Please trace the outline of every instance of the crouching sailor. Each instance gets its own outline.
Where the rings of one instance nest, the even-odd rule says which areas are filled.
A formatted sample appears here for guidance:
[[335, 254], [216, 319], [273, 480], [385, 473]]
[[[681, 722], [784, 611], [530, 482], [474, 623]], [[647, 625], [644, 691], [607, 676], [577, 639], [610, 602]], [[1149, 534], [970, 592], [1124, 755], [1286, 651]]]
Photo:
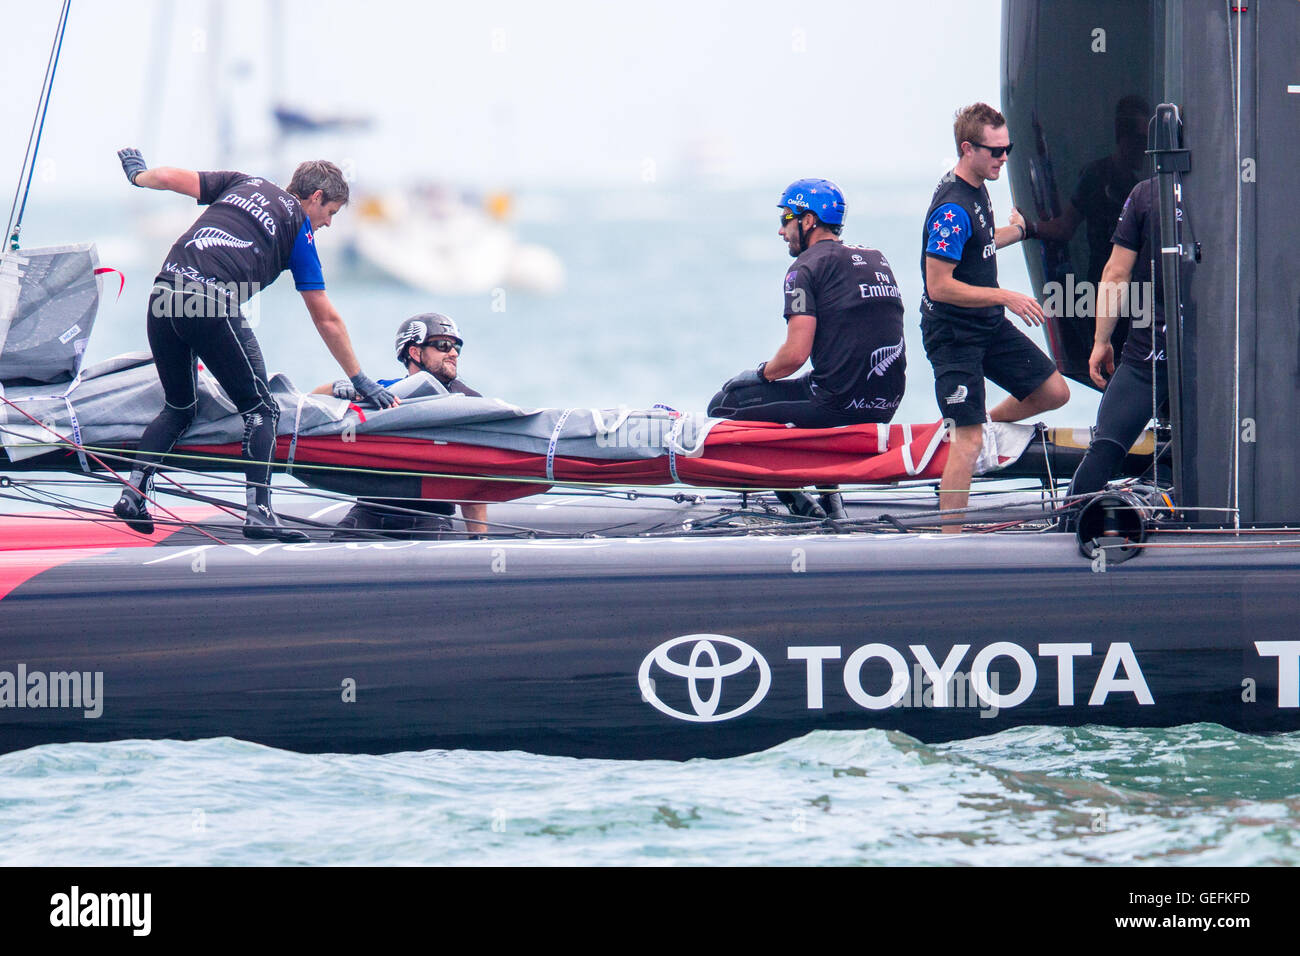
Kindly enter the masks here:
[[[464, 348], [464, 341], [454, 320], [440, 313], [424, 313], [402, 321], [395, 336], [396, 358], [405, 368], [405, 378], [427, 372], [449, 393], [477, 397], [482, 395], [458, 378], [458, 360]], [[355, 538], [354, 531], [382, 533], [390, 537], [434, 538], [451, 529], [449, 518], [456, 509], [451, 502], [416, 499], [362, 498], [339, 523], [332, 539]], [[481, 534], [487, 531], [487, 508], [483, 503], [459, 502], [468, 533]], [[340, 379], [333, 383], [317, 387], [312, 394], [328, 394], [350, 401], [362, 399], [349, 379]], [[403, 380], [399, 378], [380, 380], [380, 386], [388, 388]]]
[[[708, 414], [723, 418], [788, 423], [801, 428], [822, 428], [853, 424], [890, 422], [901, 401], [905, 387], [904, 307], [892, 269], [882, 253], [869, 247], [845, 244], [839, 238], [847, 211], [844, 196], [835, 184], [825, 179], [800, 179], [785, 189], [778, 204], [781, 211], [779, 233], [795, 261], [784, 277], [784, 314], [787, 325], [786, 339], [771, 359], [728, 380], [710, 402]], [[783, 492], [778, 495], [795, 514], [822, 516], [815, 502], [806, 495]], [[789, 378], [811, 357], [811, 370], [801, 377]], [[839, 497], [824, 496], [823, 504], [837, 508]]]
[[153, 523], [146, 506], [155, 469], [192, 422], [197, 408], [196, 358], [203, 361], [241, 413], [245, 424], [242, 449], [248, 486], [244, 536], [292, 541], [308, 540], [304, 533], [282, 527], [270, 506], [270, 482], [279, 411], [270, 390], [260, 347], [240, 307], [289, 268], [318, 332], [356, 389], [383, 409], [396, 404], [396, 398], [360, 371], [344, 322], [327, 297], [313, 232], [328, 226], [349, 197], [349, 188], [337, 166], [321, 161], [301, 163], [285, 191], [268, 180], [236, 172], [199, 172], [171, 167], [147, 168], [138, 149], [124, 149], [118, 153], [125, 175], [133, 185], [189, 195], [208, 208], [173, 246], [155, 280], [148, 311], [148, 337], [165, 398], [164, 409], [144, 431], [129, 486], [113, 509], [133, 530], [152, 534]]

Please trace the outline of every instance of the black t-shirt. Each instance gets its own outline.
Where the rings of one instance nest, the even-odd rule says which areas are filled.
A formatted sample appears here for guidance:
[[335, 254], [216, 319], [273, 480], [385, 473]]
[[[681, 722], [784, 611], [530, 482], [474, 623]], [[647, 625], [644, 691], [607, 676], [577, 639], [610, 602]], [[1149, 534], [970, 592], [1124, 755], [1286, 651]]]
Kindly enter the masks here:
[[472, 397], [482, 397], [479, 392], [464, 384], [458, 377], [445, 385], [449, 392], [456, 394], [460, 394]]
[[811, 355], [812, 366], [811, 381], [814, 401], [826, 408], [845, 413], [896, 409], [904, 393], [906, 364], [903, 325], [904, 307], [892, 269], [879, 250], [824, 239], [813, 244], [798, 257], [784, 279], [785, 320], [794, 315], [811, 315], [817, 320]]
[[289, 266], [294, 247], [307, 218], [298, 200], [268, 180], [233, 171], [199, 172], [200, 193], [196, 202], [209, 207], [173, 245], [155, 281], [171, 285], [180, 279], [201, 284], [210, 290], [242, 303], [270, 284]]
[[[977, 287], [998, 288], [998, 281], [994, 221], [989, 196], [985, 186], [974, 187], [952, 172], [940, 182], [933, 195], [923, 228], [921, 266], [923, 286], [925, 282], [926, 258], [931, 256], [956, 263], [953, 276], [958, 281]], [[987, 328], [998, 323], [1005, 315], [1001, 306], [967, 308], [932, 300], [925, 289], [922, 299], [922, 319], [949, 321], [980, 328]]]
[[[1152, 360], [1153, 328], [1155, 332], [1155, 359], [1165, 360], [1165, 326], [1163, 314], [1163, 289], [1162, 270], [1157, 256], [1154, 276], [1151, 267], [1154, 241], [1160, 231], [1157, 204], [1157, 179], [1153, 177], [1136, 184], [1127, 198], [1111, 239], [1112, 243], [1138, 253], [1131, 279], [1129, 303], [1152, 308], [1153, 320], [1145, 323], [1133, 314], [1131, 329], [1123, 349], [1122, 360], [1135, 362]], [[1181, 228], [1183, 210], [1179, 205], [1176, 209], [1176, 219]]]

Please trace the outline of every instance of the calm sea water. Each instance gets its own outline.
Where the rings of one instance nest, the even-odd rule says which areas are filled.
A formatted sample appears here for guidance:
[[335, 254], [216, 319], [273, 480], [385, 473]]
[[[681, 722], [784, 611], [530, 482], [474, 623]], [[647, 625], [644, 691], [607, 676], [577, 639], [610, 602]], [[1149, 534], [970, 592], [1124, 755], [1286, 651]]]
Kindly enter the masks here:
[[[762, 753], [726, 760], [679, 763], [576, 760], [526, 754], [436, 751], [378, 756], [300, 756], [234, 740], [53, 745], [0, 757], [0, 863], [114, 864], [575, 863], [621, 864], [1300, 863], [1300, 733], [1263, 739], [1200, 725], [1166, 730], [1022, 728], [967, 742], [931, 746], [888, 732], [819, 732]], [[780, 282], [789, 259], [776, 235], [775, 196], [738, 190], [693, 197], [666, 188], [580, 197], [559, 193], [522, 198], [520, 233], [559, 251], [569, 272], [565, 293], [550, 299], [510, 293], [501, 312], [488, 294], [439, 300], [389, 285], [331, 280], [331, 294], [349, 324], [364, 366], [375, 376], [396, 371], [388, 343], [399, 319], [434, 307], [457, 317], [467, 337], [461, 375], [484, 392], [530, 406], [642, 406], [661, 401], [686, 409], [701, 409], [720, 381], [770, 356], [783, 336]], [[891, 258], [908, 304], [909, 390], [899, 420], [928, 421], [938, 417], [917, 327], [919, 225], [932, 183], [887, 189], [845, 184], [851, 204], [847, 240], [877, 246]], [[259, 336], [270, 365], [306, 387], [338, 376], [287, 279], [266, 293]], [[27, 246], [94, 238], [128, 259], [133, 244], [128, 207], [41, 207], [28, 210]], [[137, 252], [122, 299], [104, 304], [89, 359], [144, 347], [143, 301], [165, 244]], [[1077, 388], [1075, 400], [1048, 421], [1086, 425], [1095, 417], [1096, 397]], [[1025, 289], [1024, 264], [1015, 249], [1001, 255], [1004, 282]]]

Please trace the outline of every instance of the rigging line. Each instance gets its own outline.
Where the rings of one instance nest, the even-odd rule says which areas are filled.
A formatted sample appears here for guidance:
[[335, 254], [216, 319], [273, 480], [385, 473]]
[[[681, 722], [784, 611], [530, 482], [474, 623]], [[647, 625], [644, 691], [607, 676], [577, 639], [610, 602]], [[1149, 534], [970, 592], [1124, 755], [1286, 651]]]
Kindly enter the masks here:
[[[655, 488], [671, 486], [670, 481], [651, 485], [628, 485], [599, 481], [581, 481], [574, 479], [557, 479], [549, 481], [538, 475], [506, 476], [385, 469], [297, 462], [294, 469], [337, 472], [359, 475], [374, 475], [388, 477], [411, 477], [527, 484], [547, 484], [559, 489], [568, 488], [604, 490], [612, 487]], [[868, 483], [848, 483], [844, 493], [903, 494], [937, 485], [934, 479], [876, 485]], [[136, 463], [136, 455], [133, 450], [120, 447], [78, 444], [58, 436], [61, 441], [39, 443], [51, 447], [60, 447], [98, 453], [104, 458], [130, 464]], [[231, 465], [234, 471], [247, 465], [246, 459], [227, 456], [173, 451], [167, 453], [166, 458], [203, 463]], [[687, 488], [703, 488], [734, 493], [757, 493], [803, 487], [796, 484], [799, 479], [789, 479], [789, 483], [769, 486], [747, 485], [692, 485]], [[971, 495], [1003, 494], [1015, 489], [999, 490], [970, 488]], [[197, 475], [207, 473], [167, 464], [165, 468]], [[0, 427], [0, 432], [16, 435], [30, 441], [28, 436]], [[986, 479], [1001, 482], [1015, 479], [1001, 478], [995, 472]], [[272, 460], [272, 467], [284, 470], [285, 463]], [[652, 492], [640, 492], [648, 497]], [[693, 494], [688, 490], [680, 493]]]
[[[42, 521], [61, 522], [93, 523], [121, 529], [123, 534], [127, 534], [119, 519], [102, 509], [71, 506], [67, 509], [77, 513], [64, 515], [36, 514], [29, 512], [0, 512], [0, 517], [24, 518], [39, 517]], [[500, 541], [524, 539], [568, 540], [579, 536], [569, 532], [559, 532], [542, 529], [520, 527], [514, 532], [495, 532], [486, 539]], [[403, 532], [414, 537], [403, 539], [396, 539], [382, 532], [353, 529], [351, 533], [356, 536], [347, 543], [374, 541], [410, 540], [423, 541], [434, 540], [419, 532]], [[233, 532], [232, 526], [213, 522], [183, 521], [174, 522], [159, 518], [154, 521], [160, 527], [199, 530], [206, 526], [220, 532]], [[603, 528], [580, 533], [582, 538], [599, 538]], [[455, 535], [457, 540], [471, 536], [469, 532], [444, 532], [440, 533]], [[676, 535], [694, 535], [696, 531], [683, 529], [677, 526]], [[648, 530], [653, 531], [659, 528], [675, 526], [674, 522], [664, 522]], [[6, 497], [24, 501], [28, 500], [0, 494], [0, 500]], [[333, 529], [331, 525], [319, 525], [323, 529]], [[739, 531], [763, 530], [748, 528]], [[315, 543], [326, 543], [316, 539]]]
[[[234, 516], [239, 512], [246, 512], [246, 506], [200, 494], [177, 482], [177, 489], [157, 489], [162, 493], [170, 494], [191, 500], [195, 500], [235, 510], [227, 512]], [[551, 533], [540, 529], [485, 519], [478, 521], [495, 529], [502, 529], [513, 532], [542, 535]], [[423, 510], [385, 504], [380, 507], [383, 513], [398, 516], [425, 516], [430, 513]], [[288, 514], [280, 513], [281, 519], [321, 529], [334, 530], [338, 526]], [[294, 492], [307, 497], [327, 498], [332, 500], [338, 497], [331, 493], [318, 493], [302, 492], [295, 489]], [[442, 533], [465, 534], [470, 533], [453, 531]], [[343, 502], [353, 500], [344, 496]]]
[[[467, 473], [446, 473], [306, 463], [299, 461], [293, 465], [296, 471], [309, 470], [389, 477], [411, 477], [521, 484], [545, 484], [556, 488], [603, 489], [611, 487], [610, 482], [569, 479], [548, 480], [542, 475], [513, 475], [497, 476]], [[799, 479], [790, 479], [779, 485], [691, 485], [690, 488], [706, 488], [737, 493], [755, 493], [780, 490], [796, 490], [806, 485], [798, 484]], [[248, 463], [241, 458], [173, 451], [165, 458], [242, 467]], [[134, 456], [121, 454], [125, 449], [106, 446], [79, 445], [66, 441], [41, 443], [41, 444], [98, 451], [105, 457], [128, 463], [135, 462]], [[895, 484], [880, 486], [863, 483], [854, 483], [847, 486], [884, 494], [913, 492], [917, 486], [899, 487]], [[666, 481], [655, 484], [629, 487], [644, 487], [649, 488], [671, 486], [671, 482]], [[271, 467], [283, 472], [285, 465], [282, 461], [274, 460]], [[973, 494], [989, 494], [1001, 492], [972, 491]], [[186, 471], [178, 466], [166, 466], [176, 470]], [[927, 479], [926, 484], [934, 484], [934, 479]], [[992, 477], [988, 480], [1010, 480]]]
[[[299, 462], [294, 463], [294, 469], [337, 472], [359, 475], [375, 475], [389, 477], [411, 477], [550, 485], [557, 487], [604, 489], [612, 487], [630, 487], [645, 488], [671, 486], [672, 482], [666, 481], [644, 485], [626, 485], [604, 481], [587, 481], [559, 478], [548, 480], [542, 475], [486, 475], [474, 473], [446, 473]], [[779, 485], [690, 485], [686, 488], [706, 488], [737, 493], [751, 493], [780, 490], [796, 490], [811, 482], [799, 483], [799, 478], [791, 478]], [[920, 479], [913, 481], [890, 482], [887, 486], [867, 483], [846, 483], [849, 489], [863, 489], [878, 493], [901, 493], [936, 485], [936, 479]], [[166, 458], [243, 467], [245, 459], [227, 456], [173, 451], [167, 454]], [[123, 453], [131, 450], [118, 447], [86, 445], [81, 447], [102, 452], [105, 456], [128, 462], [135, 461], [131, 456]], [[971, 494], [994, 494], [1003, 492], [968, 489]], [[285, 470], [285, 461], [274, 460], [271, 467]], [[1000, 478], [995, 473], [987, 477], [991, 481], [1008, 481], [1014, 479]]]
[[[23, 167], [19, 176], [18, 190], [23, 194], [15, 220], [12, 206], [10, 220], [6, 228], [6, 240], [11, 251], [18, 250], [18, 239], [34, 172], [42, 134], [66, 26], [71, 0], [64, 0], [56, 30], [56, 35], [37, 107], [37, 113], [34, 122], [35, 144], [33, 149], [31, 136], [28, 143], [30, 159], [25, 155]], [[27, 177], [25, 188], [22, 181], [24, 171]], [[15, 192], [15, 205], [18, 205], [18, 192]]]
[[1235, 536], [1266, 534], [1300, 536], [1300, 529], [1280, 527], [1270, 527], [1266, 528], [1239, 528], [1228, 531], [1221, 529], [1197, 528], [1175, 528], [1161, 529], [1159, 534], [1199, 535], [1204, 536], [1216, 535], [1221, 536], [1227, 534]]
[[[75, 509], [81, 513], [62, 515], [39, 515], [41, 521], [58, 522], [74, 522], [78, 524], [95, 524], [118, 531], [124, 536], [137, 541], [141, 538], [124, 527], [122, 521], [110, 512], [87, 508]], [[169, 528], [177, 531], [190, 530], [203, 533], [205, 526], [220, 532], [234, 532], [236, 529], [230, 525], [192, 521], [175, 521], [164, 518], [155, 518], [155, 525], [160, 528]], [[7, 518], [29, 518], [34, 516], [29, 512], [9, 512], [0, 515]], [[172, 546], [173, 542], [157, 540], [148, 542], [154, 546]], [[221, 544], [228, 545], [232, 542], [206, 535]], [[23, 550], [41, 550], [40, 545]]]
[[[124, 536], [137, 537], [122, 526], [122, 521], [111, 512], [93, 503], [69, 504], [64, 506], [52, 505], [46, 502], [34, 502], [30, 499], [17, 496], [0, 494], [0, 499], [44, 504], [57, 510], [68, 512], [64, 514], [56, 514], [28, 511], [0, 513], [0, 518], [37, 519], [43, 522], [68, 522], [101, 524], [119, 530]], [[205, 523], [197, 521], [173, 520], [160, 517], [155, 519], [155, 524], [160, 527], [199, 529]], [[219, 530], [230, 530], [230, 526], [223, 526], [216, 523], [209, 525]], [[162, 543], [155, 540], [154, 544]]]
[[[1233, 98], [1233, 117], [1235, 142], [1236, 226], [1234, 237], [1234, 263], [1235, 269], [1234, 308], [1233, 396], [1232, 437], [1230, 446], [1232, 451], [1229, 457], [1231, 504], [1234, 509], [1234, 527], [1239, 527], [1239, 514], [1235, 511], [1239, 506], [1240, 462], [1239, 457], [1240, 403], [1240, 364], [1241, 342], [1240, 334], [1241, 274], [1242, 184], [1241, 167], [1241, 72], [1242, 16], [1244, 4], [1237, 4], [1236, 9], [1236, 56]], [[1231, 16], [1229, 22], [1229, 53], [1231, 58]]]
[[1051, 458], [1047, 443], [1045, 429], [1040, 429], [1039, 434], [1043, 448], [1044, 454], [1044, 461], [1047, 469], [1048, 483], [1050, 490], [1048, 496], [1054, 508], [1057, 504], [1055, 480], [1052, 473], [1051, 464]]
[[[700, 520], [692, 519], [684, 526], [679, 515], [650, 526], [633, 536], [641, 537], [685, 536], [689, 537], [710, 536], [710, 531], [737, 536], [748, 534], [766, 534], [818, 533], [830, 530], [849, 533], [873, 533], [881, 530], [904, 531], [918, 530], [876, 518], [863, 518], [840, 523], [833, 529], [826, 528], [825, 522], [801, 519], [775, 513], [729, 512]], [[94, 523], [116, 526], [118, 521], [99, 508], [70, 505], [66, 510], [93, 517], [38, 515], [44, 521], [90, 521]], [[569, 538], [574, 534], [495, 523], [499, 527], [518, 528], [512, 533], [497, 532], [492, 536], [498, 540], [525, 536], [535, 538]], [[196, 521], [170, 522], [158, 518], [158, 525], [201, 530], [205, 525], [223, 533], [233, 530], [229, 525]], [[980, 530], [985, 532], [999, 530], [1051, 518], [1051, 514], [1034, 513], [1018, 520]], [[603, 537], [625, 526], [625, 523], [585, 530], [581, 536], [585, 538]], [[371, 533], [359, 532], [357, 537], [362, 540], [386, 540], [388, 536], [379, 532]], [[742, 527], [730, 526], [713, 527], [714, 522], [751, 519]], [[4, 495], [0, 496], [33, 503], [30, 498]], [[1023, 533], [1043, 533], [1044, 529], [1025, 529]], [[194, 500], [211, 501], [201, 496], [184, 495]], [[452, 531], [453, 535], [469, 537], [469, 533]], [[425, 535], [414, 535], [415, 540], [429, 540]], [[17, 517], [34, 517], [30, 511]], [[182, 495], [176, 490], [167, 493]], [[333, 526], [312, 524], [317, 527]]]
[[[41, 489], [36, 483], [27, 483], [11, 482], [9, 486], [19, 494], [0, 494], [0, 499], [22, 501], [47, 507], [97, 516], [105, 516], [109, 514], [100, 502], [75, 498]], [[180, 526], [200, 527], [204, 522], [196, 521], [181, 521], [171, 522], [161, 518], [155, 518], [155, 524], [166, 526], [173, 524]], [[55, 520], [53, 516], [37, 512], [27, 512], [26, 517]], [[113, 514], [108, 523], [120, 523], [120, 519]]]
[[[134, 487], [126, 480], [121, 478], [102, 460], [93, 453], [88, 451], [84, 446], [73, 442], [61, 435], [48, 425], [40, 421], [5, 396], [0, 392], [0, 401], [56, 437], [61, 443], [84, 453], [107, 471], [112, 474], [118, 483], [127, 488]], [[149, 495], [145, 495], [143, 491], [137, 490], [145, 500], [149, 501], [174, 520], [181, 521], [178, 517], [160, 505]], [[199, 529], [201, 533], [220, 543], [226, 543]]]
[[[14, 223], [14, 217], [22, 187], [23, 182], [31, 156], [32, 143], [35, 137], [40, 113], [41, 104], [44, 99], [55, 52], [52, 46], [36, 107], [30, 132], [16, 186], [14, 197], [6, 227], [5, 235], [6, 243]], [[67, 2], [60, 14], [60, 23], [56, 27], [56, 37], [66, 13]]]
[[[1123, 544], [1107, 545], [1099, 545], [1103, 549], [1119, 548], [1124, 549], [1194, 549], [1269, 550], [1287, 548], [1300, 548], [1300, 541], [1279, 540], [1275, 541], [1213, 542], [1186, 542], [1164, 543], [1148, 541], [1144, 542], [1127, 542]], [[1222, 532], [1226, 535], [1231, 532]]]
[[[279, 487], [275, 489], [281, 493], [341, 503], [355, 503], [355, 497], [316, 489]], [[700, 504], [705, 496], [672, 494], [637, 491], [632, 493], [632, 500], [641, 498], [659, 500], [678, 500], [684, 505], [688, 497], [693, 504]], [[172, 470], [185, 474], [212, 477], [211, 485], [201, 486], [223, 488], [233, 485], [247, 486], [248, 482], [235, 478], [224, 479], [210, 474], [178, 468]], [[68, 480], [67, 483], [91, 486], [113, 483], [121, 480], [93, 474]], [[536, 533], [537, 529], [521, 525], [514, 525], [497, 521], [486, 522], [498, 529], [507, 529], [522, 533]], [[399, 505], [387, 505], [386, 510], [394, 514], [421, 515], [427, 513], [417, 509], [404, 508]], [[624, 497], [623, 493], [602, 492], [581, 492], [582, 496], [601, 498]], [[168, 480], [189, 493], [199, 486], [192, 483], [181, 485], [168, 475]], [[155, 493], [183, 495], [164, 487], [155, 487]], [[391, 496], [397, 500], [420, 501], [429, 499], [416, 497]], [[604, 507], [614, 509], [615, 505], [589, 505], [585, 507]], [[544, 493], [562, 496], [570, 493], [553, 491]], [[478, 503], [493, 504], [504, 504], [496, 501], [484, 501]], [[104, 455], [110, 459], [122, 456]], [[52, 483], [59, 480], [43, 479]], [[165, 474], [168, 469], [158, 469]], [[231, 507], [241, 507], [236, 504]]]
[[[22, 500], [26, 500], [38, 505], [58, 507], [83, 507], [86, 502], [58, 493], [38, 488], [25, 487], [21, 488], [15, 486], [14, 490], [20, 494]], [[18, 496], [7, 495], [4, 497], [17, 498]]]

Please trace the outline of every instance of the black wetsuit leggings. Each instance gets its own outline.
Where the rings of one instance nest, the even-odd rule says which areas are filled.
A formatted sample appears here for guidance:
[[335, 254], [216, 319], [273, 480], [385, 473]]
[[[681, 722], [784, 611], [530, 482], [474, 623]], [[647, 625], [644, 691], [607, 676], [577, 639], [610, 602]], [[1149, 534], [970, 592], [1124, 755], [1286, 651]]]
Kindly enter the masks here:
[[279, 411], [269, 388], [261, 350], [251, 329], [237, 311], [225, 318], [204, 293], [156, 287], [151, 297], [148, 318], [148, 338], [164, 393], [164, 409], [145, 430], [139, 445], [140, 456], [131, 481], [141, 490], [155, 467], [175, 445], [194, 418], [197, 407], [196, 358], [201, 359], [245, 419], [242, 453], [248, 461], [244, 471], [249, 484], [268, 485]]
[[1101, 490], [1118, 471], [1129, 450], [1158, 409], [1163, 413], [1168, 401], [1167, 365], [1163, 361], [1155, 363], [1155, 406], [1153, 410], [1152, 362], [1131, 362], [1126, 358], [1119, 364], [1104, 393], [1099, 407], [1096, 428], [1088, 451], [1073, 477], [1069, 493], [1077, 496]]
[[707, 412], [710, 416], [738, 420], [790, 423], [799, 428], [821, 428], [855, 424], [889, 422], [893, 415], [893, 410], [879, 410], [858, 416], [849, 416], [819, 404], [813, 398], [809, 377], [807, 375], [794, 379], [785, 379], [718, 392], [710, 401]]

